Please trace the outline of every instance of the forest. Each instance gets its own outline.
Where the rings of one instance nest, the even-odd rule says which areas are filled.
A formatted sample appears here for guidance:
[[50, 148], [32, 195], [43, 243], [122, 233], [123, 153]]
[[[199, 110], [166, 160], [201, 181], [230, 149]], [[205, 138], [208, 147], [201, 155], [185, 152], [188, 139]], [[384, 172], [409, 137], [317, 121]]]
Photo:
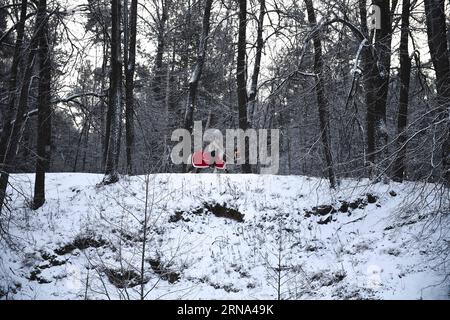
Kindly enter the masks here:
[[[274, 278], [274, 295], [262, 296], [271, 299], [329, 297], [329, 293], [304, 284], [284, 290], [286, 283], [301, 275], [310, 285], [315, 276], [295, 265], [281, 269], [281, 252], [296, 253], [282, 249], [293, 234], [280, 225], [307, 228], [293, 213], [318, 220], [314, 228], [334, 228], [330, 235], [368, 219], [395, 219], [380, 232], [378, 240], [385, 241], [390, 227], [417, 234], [427, 229], [422, 239], [437, 237], [425, 252], [431, 268], [440, 269], [435, 279], [449, 279], [450, 160], [450, 1], [439, 0], [22, 0], [0, 0], [0, 241], [6, 249], [0, 258], [0, 297], [30, 298], [47, 296], [20, 295], [19, 278], [46, 284], [48, 279], [27, 269], [21, 277], [8, 271], [14, 258], [19, 248], [32, 248], [17, 237], [24, 230], [39, 232], [28, 225], [54, 219], [76, 223], [79, 234], [65, 234], [60, 242], [75, 241], [65, 254], [77, 250], [84, 252], [87, 276], [81, 271], [83, 287], [71, 298], [146, 298], [169, 294], [152, 282], [153, 277], [179, 286], [200, 281], [172, 250], [170, 257], [158, 248], [173, 240], [158, 224], [167, 224], [157, 212], [167, 211], [169, 222], [201, 228], [204, 217], [213, 225], [244, 222], [251, 230], [264, 217], [263, 235], [278, 230], [269, 243], [280, 253], [275, 261], [261, 257], [263, 265], [278, 264], [277, 275], [255, 275]], [[273, 131], [264, 141], [278, 169], [275, 175], [266, 175], [262, 163], [249, 161], [256, 150], [263, 158], [261, 140], [257, 147], [247, 134], [243, 143], [221, 157], [220, 162], [197, 171], [195, 147], [182, 164], [173, 160], [173, 148], [179, 141], [173, 133], [180, 129], [194, 136], [197, 124], [206, 129], [264, 132]], [[121, 240], [133, 242], [140, 251], [136, 260], [120, 255], [120, 272], [87, 256], [85, 250], [126, 246]], [[260, 286], [257, 282], [235, 287], [234, 277], [225, 284], [208, 279], [210, 287], [203, 298], [248, 297]], [[349, 270], [331, 270], [326, 278], [339, 293], [337, 298], [390, 298], [390, 292], [377, 296], [372, 286], [365, 294], [337, 290], [350, 277]], [[89, 230], [87, 212], [103, 215], [110, 210], [115, 226]], [[118, 222], [130, 218], [137, 234], [123, 236], [128, 227]], [[96, 291], [88, 284], [93, 271], [102, 288]], [[106, 237], [119, 230], [120, 245]], [[302, 252], [308, 251], [316, 236], [302, 244]], [[61, 262], [52, 256], [43, 259], [54, 267]], [[422, 298], [410, 292], [401, 297]], [[211, 216], [228, 222], [210, 222]], [[348, 214], [342, 222], [337, 213]], [[181, 236], [185, 230], [170, 231]], [[314, 244], [313, 252], [324, 247]], [[411, 283], [422, 283], [418, 276]], [[215, 236], [213, 228], [205, 233]], [[126, 289], [135, 288], [135, 296]], [[397, 259], [396, 251], [388, 256]]]

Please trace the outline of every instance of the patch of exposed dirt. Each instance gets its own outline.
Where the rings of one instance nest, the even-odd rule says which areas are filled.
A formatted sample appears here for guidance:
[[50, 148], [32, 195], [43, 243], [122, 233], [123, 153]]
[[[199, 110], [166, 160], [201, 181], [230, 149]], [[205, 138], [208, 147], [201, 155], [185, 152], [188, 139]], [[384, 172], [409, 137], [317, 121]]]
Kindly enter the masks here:
[[317, 221], [318, 224], [327, 224], [333, 221], [333, 214], [338, 212], [351, 214], [353, 210], [359, 209], [363, 209], [369, 204], [373, 204], [378, 201], [378, 197], [368, 192], [365, 197], [358, 198], [352, 201], [339, 200], [339, 205], [321, 205], [313, 207], [309, 210], [305, 210], [305, 217], [309, 218], [309, 217], [313, 216], [324, 217]]
[[346, 273], [343, 271], [338, 271], [331, 273], [328, 271], [319, 271], [312, 275], [310, 279], [312, 282], [316, 282], [320, 287], [327, 286], [325, 287], [330, 286], [340, 282], [346, 277]]
[[66, 260], [61, 260], [55, 255], [51, 254], [47, 252], [41, 252], [41, 256], [45, 261], [45, 263], [38, 266], [38, 268], [42, 270], [45, 269], [52, 267], [60, 266], [65, 264], [66, 262]]
[[305, 211], [305, 215], [306, 217], [310, 217], [311, 215], [318, 216], [324, 216], [336, 212], [336, 210], [333, 206], [329, 205], [320, 205], [314, 207], [310, 210]]
[[36, 281], [40, 284], [46, 284], [51, 283], [51, 280], [49, 280], [40, 276], [40, 275], [42, 272], [43, 271], [38, 268], [34, 268], [30, 273], [30, 275], [26, 278], [31, 281]]
[[107, 269], [103, 270], [111, 284], [120, 289], [125, 288], [130, 288], [149, 282], [145, 279], [142, 280], [140, 274], [133, 270], [127, 270]]
[[182, 211], [178, 211], [176, 212], [175, 213], [175, 214], [169, 217], [169, 222], [174, 223], [175, 223], [181, 220], [188, 222], [189, 221], [185, 221], [189, 219], [187, 218], [183, 219], [183, 213]]
[[237, 293], [241, 291], [240, 289], [236, 288], [231, 284], [227, 284], [211, 283], [211, 285], [214, 289], [219, 290], [217, 289], [222, 289], [226, 292], [229, 293], [234, 292], [232, 293]]
[[176, 282], [180, 279], [180, 273], [170, 270], [169, 266], [166, 266], [162, 264], [160, 259], [149, 259], [148, 261], [153, 271], [163, 280], [165, 280], [172, 284]]
[[244, 222], [244, 214], [233, 208], [228, 207], [226, 203], [222, 205], [217, 203], [212, 204], [204, 203], [202, 207], [197, 208], [188, 212], [176, 211], [174, 215], [170, 216], [169, 222], [174, 223], [182, 220], [189, 223], [190, 219], [184, 216], [188, 213], [190, 214], [199, 215], [211, 213], [215, 215], [216, 217], [220, 217], [230, 219], [239, 222]]
[[76, 249], [83, 250], [89, 248], [98, 248], [106, 245], [107, 244], [106, 240], [102, 239], [101, 237], [99, 238], [98, 239], [92, 236], [84, 236], [80, 235], [75, 238], [73, 242], [67, 244], [62, 247], [55, 249], [54, 252], [58, 255], [64, 255], [70, 253]]
[[36, 281], [40, 284], [44, 284], [51, 283], [52, 280], [47, 279], [41, 276], [42, 270], [48, 269], [48, 268], [60, 266], [66, 264], [67, 260], [60, 260], [56, 255], [43, 251], [41, 251], [41, 257], [44, 261], [38, 265], [34, 267], [27, 278], [31, 281]]
[[17, 294], [21, 289], [22, 288], [22, 284], [18, 282], [15, 283], [11, 284], [10, 285], [9, 283], [7, 287], [1, 287], [0, 285], [0, 299], [6, 298], [5, 299], [5, 300], [9, 300], [8, 298], [10, 294], [13, 295]]
[[205, 204], [205, 208], [216, 216], [230, 219], [234, 220], [238, 222], [243, 222], [244, 220], [244, 214], [232, 208], [227, 207], [226, 203], [223, 205], [217, 204], [212, 205], [208, 204]]

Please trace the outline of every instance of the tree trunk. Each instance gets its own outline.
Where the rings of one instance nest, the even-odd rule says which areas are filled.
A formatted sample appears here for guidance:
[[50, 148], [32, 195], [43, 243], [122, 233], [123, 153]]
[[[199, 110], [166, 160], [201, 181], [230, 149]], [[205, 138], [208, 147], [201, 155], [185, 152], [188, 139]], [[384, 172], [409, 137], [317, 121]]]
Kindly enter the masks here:
[[81, 170], [82, 172], [86, 172], [86, 161], [89, 142], [89, 135], [91, 128], [91, 123], [89, 119], [88, 119], [85, 132], [83, 144], [83, 151], [82, 166]]
[[250, 124], [253, 124], [253, 118], [256, 106], [256, 100], [258, 88], [257, 89], [258, 83], [263, 47], [264, 46], [263, 31], [265, 12], [265, 0], [259, 0], [260, 4], [257, 33], [256, 48], [255, 60], [254, 64], [254, 68], [251, 81], [251, 85], [250, 92], [248, 96], [249, 116], [248, 114]]
[[368, 32], [367, 17], [367, 0], [359, 0], [358, 3], [359, 7], [360, 21], [360, 27], [362, 32], [366, 38], [368, 38], [369, 30]]
[[[23, 125], [27, 117], [26, 112], [27, 112], [29, 92], [35, 57], [35, 53], [38, 41], [38, 36], [44, 20], [41, 19], [48, 19], [45, 16], [41, 17], [37, 17], [34, 29], [34, 33], [30, 41], [30, 45], [27, 60], [25, 64], [25, 69], [20, 89], [19, 98], [15, 118], [6, 140], [1, 143], [4, 148], [3, 159], [0, 165], [0, 170], [1, 174], [0, 179], [0, 205], [3, 205], [5, 199], [9, 176], [9, 172], [14, 165], [14, 161], [18, 150], [19, 144], [23, 131]], [[25, 53], [21, 50], [21, 55]]]
[[[386, 126], [386, 108], [389, 86], [390, 75], [392, 30], [390, 1], [384, 0], [374, 0], [373, 4], [379, 7], [381, 11], [380, 20], [381, 29], [375, 30], [375, 44], [363, 53], [364, 80], [366, 92], [366, 100], [367, 116], [366, 120], [367, 126], [367, 160], [371, 168], [369, 173], [370, 177], [376, 174], [373, 169], [386, 152], [385, 148], [387, 144], [388, 134]], [[365, 1], [360, 1], [360, 10], [365, 2]], [[364, 18], [360, 17], [363, 23]]]
[[[213, 0], [206, 0], [204, 10], [202, 25], [202, 31], [200, 36], [199, 45], [197, 49], [197, 59], [194, 67], [191, 73], [191, 76], [189, 82], [189, 87], [188, 96], [186, 104], [184, 120], [184, 128], [192, 133], [193, 129], [194, 121], [194, 114], [196, 102], [198, 86], [201, 77], [206, 55], [207, 46], [207, 42], [209, 34], [210, 26], [210, 17], [212, 5]], [[183, 166], [183, 172], [187, 172], [186, 162]]]
[[164, 168], [165, 172], [172, 172], [172, 165], [170, 159], [170, 153], [169, 142], [171, 134], [172, 129], [174, 125], [171, 115], [175, 113], [175, 109], [176, 104], [174, 100], [172, 92], [172, 88], [174, 85], [174, 78], [175, 58], [176, 60], [175, 52], [175, 48], [173, 48], [172, 53], [172, 59], [170, 65], [170, 69], [168, 66], [166, 73], [166, 79], [165, 102], [165, 115], [164, 119], [165, 123], [164, 146]]
[[442, 138], [443, 178], [446, 185], [450, 186], [450, 125], [449, 121], [450, 115], [450, 76], [449, 55], [447, 41], [446, 18], [444, 8], [445, 7], [444, 0], [424, 0], [427, 24], [428, 43], [433, 64], [435, 70], [437, 91], [438, 96], [437, 101], [440, 107], [440, 119], [446, 119], [444, 123], [444, 130]]
[[[104, 168], [106, 164], [107, 150], [109, 139], [110, 118], [109, 109], [104, 100], [105, 99], [101, 99], [100, 104], [101, 121], [102, 143], [102, 160], [101, 167]], [[106, 72], [108, 61], [108, 44], [107, 37], [105, 34], [104, 38], [103, 51], [102, 71], [101, 76], [102, 74], [101, 85], [101, 93], [104, 94], [106, 85]], [[105, 107], [106, 109], [106, 115], [105, 112]]]
[[394, 180], [401, 182], [404, 178], [405, 170], [405, 162], [407, 136], [405, 131], [407, 126], [408, 105], [411, 67], [411, 60], [409, 56], [408, 46], [409, 28], [410, 4], [410, 0], [403, 0], [402, 9], [402, 20], [400, 46], [400, 91], [398, 117], [397, 130], [399, 149], [395, 159], [393, 176]]
[[212, 4], [213, 0], [206, 0], [205, 5], [202, 26], [202, 32], [200, 37], [199, 46], [197, 50], [197, 59], [193, 70], [191, 76], [189, 83], [189, 89], [187, 102], [184, 121], [184, 128], [192, 132], [194, 122], [193, 120], [193, 116], [195, 108], [196, 98], [198, 86], [201, 76], [205, 60], [206, 51], [207, 47], [207, 41], [209, 33], [210, 25], [210, 16]]
[[165, 40], [165, 32], [166, 24], [168, 17], [168, 12], [169, 0], [162, 0], [161, 16], [158, 22], [157, 20], [158, 25], [157, 44], [156, 54], [155, 59], [155, 67], [154, 72], [153, 87], [154, 99], [159, 108], [164, 100], [164, 95], [162, 91], [163, 67], [163, 57], [166, 43]]
[[39, 79], [38, 117], [37, 140], [37, 157], [33, 207], [36, 209], [42, 206], [45, 201], [45, 172], [49, 170], [50, 155], [51, 147], [51, 108], [50, 101], [51, 79], [51, 60], [49, 48], [48, 21], [45, 17], [47, 4], [46, 0], [40, 0], [38, 6], [38, 16], [43, 22], [40, 32], [39, 41], [39, 62], [40, 66]]
[[127, 170], [128, 175], [133, 173], [133, 163], [132, 161], [133, 157], [134, 135], [134, 78], [135, 68], [136, 46], [136, 36], [137, 14], [137, 8], [138, 0], [131, 0], [131, 7], [129, 23], [129, 37], [128, 35], [129, 43], [129, 49], [125, 48], [128, 52], [128, 57], [125, 72], [125, 78], [126, 82], [125, 87], [126, 93], [125, 91], [126, 109], [125, 113], [126, 133], [126, 148]]
[[1, 134], [0, 143], [0, 164], [2, 164], [4, 160], [5, 153], [9, 141], [12, 128], [15, 108], [15, 104], [17, 95], [18, 87], [18, 73], [20, 58], [22, 55], [23, 48], [22, 47], [23, 43], [24, 31], [25, 22], [27, 17], [27, 0], [22, 1], [20, 18], [17, 24], [17, 34], [12, 63], [10, 73], [9, 86], [8, 90], [9, 94], [8, 101], [8, 109], [6, 113], [5, 117], [3, 121], [3, 129]]
[[[314, 50], [314, 71], [316, 75], [316, 83], [315, 87], [319, 114], [319, 122], [321, 133], [321, 138], [324, 152], [325, 162], [327, 166], [327, 173], [330, 183], [331, 188], [335, 188], [336, 184], [331, 148], [330, 137], [329, 110], [328, 103], [326, 99], [324, 84], [325, 82], [323, 72], [323, 67], [322, 46], [320, 38], [320, 33], [316, 33], [313, 38]], [[309, 23], [313, 26], [317, 26], [317, 23], [312, 0], [305, 0], [308, 16]]]
[[112, 19], [111, 38], [111, 62], [110, 85], [108, 112], [110, 114], [109, 139], [107, 149], [107, 153], [105, 169], [105, 176], [102, 183], [108, 184], [117, 182], [119, 178], [118, 173], [118, 166], [120, 147], [122, 108], [121, 94], [122, 76], [121, 47], [121, 40], [120, 27], [121, 15], [120, 0], [112, 0], [112, 8], [111, 15]]
[[83, 122], [82, 128], [80, 133], [79, 134], [77, 144], [74, 161], [73, 168], [72, 172], [77, 172], [78, 160], [80, 153], [81, 144], [87, 127], [87, 121], [88, 123], [87, 116]]
[[[373, 52], [373, 48], [369, 46], [364, 50], [362, 51], [362, 55], [363, 82], [365, 94], [366, 116], [366, 134], [367, 152], [372, 152], [366, 156], [364, 160], [365, 164], [369, 164], [369, 176], [372, 175], [372, 168], [374, 161], [374, 156], [373, 151], [375, 147], [375, 126], [374, 111], [376, 108], [376, 103], [374, 93], [374, 80], [378, 75], [378, 71], [376, 65], [376, 61], [374, 61]], [[367, 0], [359, 0], [360, 20], [361, 30], [365, 37], [369, 40], [369, 31], [367, 21]]]
[[[246, 37], [247, 15], [247, 0], [239, 0], [239, 22], [237, 56], [237, 66], [236, 70], [237, 76], [236, 75], [239, 122], [239, 128], [245, 131], [248, 129], [249, 125], [247, 115], [248, 100], [246, 84], [247, 86], [247, 76], [246, 53]], [[245, 163], [241, 166], [242, 173], [251, 173], [251, 167], [249, 163], [249, 148], [247, 143], [245, 143], [245, 150], [243, 151], [245, 156]]]
[[[386, 108], [390, 77], [391, 52], [392, 28], [390, 9], [390, 1], [382, 0], [374, 0], [373, 4], [380, 6], [381, 10], [381, 30], [377, 30], [375, 37], [375, 48], [379, 59], [375, 62], [378, 66], [378, 75], [375, 88], [376, 106], [374, 111], [375, 113], [375, 148], [373, 152], [379, 152], [387, 145], [388, 134], [386, 124]], [[380, 155], [386, 154], [383, 151]]]

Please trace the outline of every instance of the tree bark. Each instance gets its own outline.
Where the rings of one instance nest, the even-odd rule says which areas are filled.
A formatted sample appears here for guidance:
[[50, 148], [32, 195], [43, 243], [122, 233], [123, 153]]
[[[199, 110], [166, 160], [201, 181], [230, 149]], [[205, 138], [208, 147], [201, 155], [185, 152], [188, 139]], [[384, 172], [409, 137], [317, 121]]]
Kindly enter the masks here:
[[[239, 0], [239, 25], [238, 34], [237, 57], [236, 79], [237, 87], [238, 108], [239, 122], [239, 128], [245, 131], [247, 130], [249, 126], [247, 114], [248, 100], [246, 84], [247, 86], [247, 74], [246, 51], [246, 37], [247, 15], [247, 0]], [[242, 173], [251, 173], [251, 167], [249, 163], [249, 148], [247, 143], [245, 143], [245, 150], [243, 151], [245, 155], [245, 163], [241, 167]]]
[[39, 74], [39, 94], [38, 101], [37, 154], [36, 171], [34, 193], [34, 200], [33, 204], [35, 210], [40, 207], [45, 203], [45, 174], [49, 169], [51, 145], [51, 106], [50, 101], [51, 79], [51, 60], [49, 47], [48, 24], [48, 19], [45, 18], [47, 5], [47, 0], [40, 0], [38, 6], [38, 19], [43, 22], [41, 28], [39, 38], [39, 53], [38, 53], [40, 69]]
[[359, 0], [358, 3], [359, 7], [360, 21], [360, 27], [363, 34], [368, 38], [369, 30], [368, 31], [367, 18], [367, 0]]
[[10, 74], [8, 93], [8, 109], [6, 113], [5, 117], [3, 121], [3, 128], [0, 140], [0, 164], [2, 164], [4, 160], [5, 153], [9, 140], [13, 124], [14, 113], [16, 100], [18, 89], [18, 72], [21, 54], [22, 50], [24, 33], [24, 29], [25, 23], [27, 16], [27, 0], [22, 1], [21, 9], [20, 18], [17, 24], [17, 35], [14, 50], [13, 59], [11, 67]]
[[[9, 129], [6, 140], [1, 142], [2, 148], [3, 158], [0, 165], [0, 170], [1, 174], [0, 179], [0, 205], [3, 205], [5, 199], [7, 186], [8, 185], [10, 169], [14, 166], [14, 161], [18, 150], [19, 144], [23, 131], [23, 125], [27, 117], [27, 112], [29, 92], [35, 57], [35, 53], [38, 42], [38, 34], [43, 22], [42, 18], [37, 18], [36, 21], [33, 35], [31, 39], [23, 78], [21, 84], [15, 119], [12, 124], [12, 128]], [[20, 55], [25, 54], [24, 50], [20, 50]], [[47, 19], [44, 15], [43, 19]]]
[[450, 187], [450, 122], [450, 76], [449, 55], [447, 43], [447, 35], [445, 9], [445, 5], [444, 0], [424, 0], [427, 25], [428, 43], [432, 60], [436, 75], [437, 99], [440, 111], [440, 119], [445, 120], [444, 125], [444, 130], [442, 138], [443, 180], [446, 185]]
[[[191, 76], [189, 80], [189, 87], [187, 100], [185, 110], [184, 121], [183, 125], [185, 129], [192, 133], [193, 129], [194, 121], [194, 114], [196, 102], [198, 87], [201, 77], [206, 56], [207, 44], [209, 34], [210, 26], [210, 17], [212, 5], [213, 0], [206, 0], [205, 4], [203, 17], [202, 24], [202, 31], [200, 37], [199, 44], [197, 50], [197, 59], [192, 71]], [[186, 162], [183, 166], [182, 171], [186, 172], [187, 170]]]
[[410, 0], [403, 0], [402, 7], [402, 18], [400, 46], [400, 89], [399, 106], [397, 124], [398, 146], [399, 146], [394, 165], [393, 176], [394, 180], [401, 182], [404, 178], [405, 172], [405, 160], [407, 135], [405, 131], [407, 126], [408, 105], [411, 67], [411, 61], [408, 48], [409, 27], [410, 5]]
[[382, 0], [374, 0], [372, 4], [377, 5], [381, 8], [381, 30], [377, 30], [375, 37], [375, 48], [377, 52], [378, 58], [376, 62], [378, 66], [378, 75], [375, 88], [376, 106], [374, 111], [375, 115], [375, 148], [372, 152], [379, 152], [386, 146], [388, 135], [386, 125], [386, 108], [390, 77], [391, 54], [392, 26], [391, 20], [390, 1]]
[[109, 137], [105, 169], [105, 176], [103, 180], [104, 185], [116, 182], [119, 180], [118, 171], [118, 167], [120, 147], [122, 108], [121, 94], [122, 76], [121, 45], [121, 36], [120, 29], [121, 13], [120, 0], [111, 0], [112, 8], [111, 15], [112, 19], [111, 38], [111, 62], [110, 85], [108, 112], [110, 116]]
[[210, 16], [212, 4], [213, 0], [206, 0], [205, 5], [202, 26], [202, 32], [200, 38], [199, 45], [197, 51], [197, 59], [194, 67], [191, 73], [191, 77], [189, 81], [189, 89], [186, 107], [184, 122], [184, 128], [191, 132], [192, 132], [194, 123], [193, 116], [195, 108], [198, 86], [201, 76], [205, 60], [207, 46], [207, 42], [209, 34], [210, 24]]
[[[379, 7], [381, 11], [380, 21], [381, 29], [375, 30], [375, 43], [364, 50], [363, 55], [364, 83], [366, 94], [366, 107], [367, 111], [366, 122], [367, 161], [370, 166], [369, 175], [373, 176], [375, 173], [373, 169], [376, 165], [382, 154], [385, 154], [385, 147], [387, 143], [388, 135], [386, 125], [386, 108], [390, 77], [392, 29], [390, 1], [384, 0], [374, 0], [373, 4]], [[359, 3], [361, 17], [362, 31], [367, 30], [366, 10], [362, 11], [366, 4], [366, 0], [361, 0]]]
[[[101, 98], [99, 108], [100, 106], [101, 126], [101, 131], [102, 137], [101, 135], [102, 151], [102, 160], [101, 167], [104, 168], [106, 164], [107, 151], [107, 147], [109, 140], [110, 114], [109, 116], [108, 112], [108, 108], [103, 98], [102, 100]], [[101, 73], [102, 77], [101, 82], [101, 91], [102, 95], [105, 91], [106, 85], [106, 80], [105, 80], [107, 72], [106, 72], [108, 61], [108, 43], [106, 35], [104, 36], [103, 53], [103, 57]], [[105, 107], [106, 109], [106, 115], [105, 112]]]
[[153, 87], [154, 98], [157, 105], [160, 107], [164, 99], [164, 96], [162, 88], [163, 70], [163, 57], [165, 49], [166, 44], [165, 37], [166, 24], [168, 17], [168, 7], [171, 1], [167, 0], [162, 0], [161, 3], [162, 3], [161, 14], [160, 19], [156, 22], [158, 23], [157, 46], [155, 60]]
[[[319, 122], [321, 133], [321, 138], [323, 147], [325, 162], [327, 166], [327, 173], [330, 183], [330, 188], [335, 188], [336, 184], [330, 140], [329, 108], [325, 93], [324, 83], [325, 83], [323, 71], [323, 67], [322, 46], [320, 38], [320, 33], [315, 33], [313, 38], [314, 50], [314, 72], [316, 75], [316, 83], [315, 88], [319, 114]], [[312, 0], [305, 0], [309, 22], [313, 27], [317, 25], [317, 23]]]
[[249, 120], [250, 124], [253, 124], [253, 118], [256, 106], [256, 99], [258, 91], [258, 82], [263, 49], [264, 45], [263, 32], [265, 12], [266, 11], [265, 4], [265, 0], [259, 0], [260, 6], [259, 12], [257, 33], [256, 46], [256, 50], [254, 66], [251, 82], [250, 92], [248, 96], [249, 116]]
[[133, 174], [133, 157], [134, 135], [134, 80], [135, 68], [136, 46], [136, 41], [137, 9], [138, 0], [131, 0], [131, 7], [129, 23], [129, 37], [128, 35], [129, 43], [129, 48], [124, 50], [128, 50], [128, 57], [125, 72], [125, 100], [126, 108], [125, 112], [126, 134], [126, 148], [127, 170], [127, 174]]

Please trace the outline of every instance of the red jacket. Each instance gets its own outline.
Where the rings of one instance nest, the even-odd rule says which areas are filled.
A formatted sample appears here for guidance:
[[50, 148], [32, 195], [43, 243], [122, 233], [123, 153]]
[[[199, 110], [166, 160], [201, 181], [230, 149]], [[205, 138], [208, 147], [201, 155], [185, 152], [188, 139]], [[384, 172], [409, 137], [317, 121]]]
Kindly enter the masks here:
[[197, 168], [203, 169], [215, 166], [214, 167], [221, 170], [225, 169], [225, 163], [222, 156], [218, 155], [214, 157], [214, 152], [212, 156], [210, 152], [204, 152], [200, 150], [201, 151], [198, 151], [194, 152], [191, 158], [192, 166], [196, 168]]

